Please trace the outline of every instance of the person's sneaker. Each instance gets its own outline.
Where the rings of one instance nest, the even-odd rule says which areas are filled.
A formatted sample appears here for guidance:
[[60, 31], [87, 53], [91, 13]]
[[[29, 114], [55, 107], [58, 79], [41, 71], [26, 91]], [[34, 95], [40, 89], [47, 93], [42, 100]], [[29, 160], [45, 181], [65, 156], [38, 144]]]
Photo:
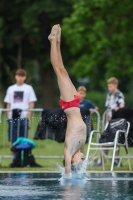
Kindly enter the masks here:
[[116, 166], [117, 167], [119, 163], [116, 159], [114, 162], [114, 166]]
[[102, 166], [102, 159], [100, 158], [96, 160], [94, 160], [94, 162], [93, 166]]
[[[114, 160], [114, 166], [118, 167], [119, 163], [119, 160]], [[120, 164], [120, 167], [122, 167], [122, 161]]]

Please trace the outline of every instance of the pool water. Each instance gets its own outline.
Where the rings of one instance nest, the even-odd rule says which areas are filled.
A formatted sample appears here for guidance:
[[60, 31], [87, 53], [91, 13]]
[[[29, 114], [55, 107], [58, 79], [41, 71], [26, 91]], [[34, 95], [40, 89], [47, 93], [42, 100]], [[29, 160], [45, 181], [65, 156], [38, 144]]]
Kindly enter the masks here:
[[115, 200], [113, 199], [122, 200], [129, 200], [133, 199], [133, 173], [86, 173], [87, 178], [83, 179], [79, 179], [71, 181], [60, 181], [61, 174], [57, 173], [0, 173], [0, 200], [40, 200], [46, 200], [44, 199], [51, 200]]

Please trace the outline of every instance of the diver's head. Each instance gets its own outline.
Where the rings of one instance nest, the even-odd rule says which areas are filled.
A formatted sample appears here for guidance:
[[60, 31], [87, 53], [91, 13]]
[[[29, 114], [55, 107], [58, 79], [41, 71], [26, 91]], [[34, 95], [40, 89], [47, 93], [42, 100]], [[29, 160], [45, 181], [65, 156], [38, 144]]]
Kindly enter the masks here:
[[[72, 168], [72, 171], [74, 166], [77, 162], [80, 168], [80, 164], [81, 166], [82, 164], [85, 159], [84, 155], [80, 150], [78, 151], [72, 156], [71, 163], [71, 170]], [[63, 159], [63, 164], [65, 167], [65, 159]]]
[[84, 155], [81, 151], [77, 151], [72, 157], [72, 161], [71, 159], [72, 164], [79, 162], [83, 162], [85, 158]]

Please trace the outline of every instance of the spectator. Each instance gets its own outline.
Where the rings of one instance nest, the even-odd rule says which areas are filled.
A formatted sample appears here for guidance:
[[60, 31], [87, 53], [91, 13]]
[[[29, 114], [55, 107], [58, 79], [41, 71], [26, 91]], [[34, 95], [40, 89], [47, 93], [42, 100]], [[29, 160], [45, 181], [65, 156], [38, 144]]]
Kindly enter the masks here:
[[123, 108], [125, 104], [124, 99], [124, 97], [121, 91], [118, 90], [118, 81], [115, 77], [111, 77], [113, 78], [108, 79], [107, 84], [109, 93], [107, 94], [106, 101], [105, 105], [108, 110], [109, 108], [109, 110], [106, 115], [106, 122], [107, 122], [111, 119], [112, 115], [112, 112], [113, 110], [116, 111], [120, 108]]
[[[124, 97], [122, 92], [118, 90], [118, 79], [114, 77], [113, 77], [109, 79], [108, 78], [107, 83], [109, 93], [107, 95], [105, 105], [108, 110], [109, 110], [106, 114], [106, 124], [112, 117], [112, 113], [113, 111], [117, 111], [119, 108], [123, 108], [125, 106]], [[118, 159], [115, 159], [114, 164], [114, 166], [117, 166], [119, 161]], [[117, 147], [117, 149], [115, 153], [116, 156], [120, 155], [119, 154], [119, 147]], [[102, 163], [101, 158], [100, 158], [97, 163], [97, 165], [101, 165]], [[107, 154], [108, 154], [108, 150], [104, 150], [104, 153]]]
[[59, 24], [53, 26], [50, 34], [47, 39], [49, 39], [51, 44], [50, 53], [50, 60], [57, 77], [59, 89], [60, 91], [60, 99], [59, 103], [61, 108], [66, 114], [67, 120], [67, 124], [65, 137], [64, 148], [64, 158], [63, 163], [65, 167], [64, 173], [65, 171], [64, 177], [68, 179], [71, 179], [71, 168], [74, 167], [75, 169], [75, 163], [79, 169], [82, 165], [85, 158], [82, 152], [82, 150], [86, 140], [86, 126], [82, 118], [79, 106], [80, 99], [74, 86], [70, 79], [68, 74], [64, 66], [60, 49], [61, 35], [61, 29]]
[[[37, 99], [33, 89], [31, 85], [25, 84], [24, 81], [26, 80], [27, 72], [23, 69], [18, 69], [16, 72], [15, 76], [16, 84], [13, 85], [8, 88], [4, 100], [5, 104], [6, 102], [6, 107], [7, 109], [11, 109], [12, 111], [7, 112], [7, 117], [9, 126], [8, 133], [8, 140], [12, 143], [17, 140], [18, 137], [28, 137], [29, 121], [31, 117], [31, 112], [26, 111], [26, 109], [33, 109], [34, 107], [34, 103]], [[24, 111], [22, 110], [25, 109]]]
[[98, 110], [98, 107], [93, 104], [90, 100], [85, 99], [86, 95], [86, 88], [83, 86], [79, 86], [77, 90], [79, 98], [80, 98], [80, 108], [89, 109], [93, 109]]

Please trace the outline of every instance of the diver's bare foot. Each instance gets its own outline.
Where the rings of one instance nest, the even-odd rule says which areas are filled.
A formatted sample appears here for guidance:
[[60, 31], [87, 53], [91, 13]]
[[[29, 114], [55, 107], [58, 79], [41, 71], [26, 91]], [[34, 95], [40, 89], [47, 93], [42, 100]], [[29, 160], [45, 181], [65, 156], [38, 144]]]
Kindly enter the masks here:
[[51, 42], [52, 39], [57, 39], [58, 35], [59, 29], [58, 25], [54, 25], [52, 28], [50, 35], [49, 34], [48, 38]]
[[58, 36], [56, 37], [58, 37], [57, 41], [60, 42], [61, 40], [61, 29], [59, 23], [58, 25], [58, 30], [59, 28], [58, 32]]

